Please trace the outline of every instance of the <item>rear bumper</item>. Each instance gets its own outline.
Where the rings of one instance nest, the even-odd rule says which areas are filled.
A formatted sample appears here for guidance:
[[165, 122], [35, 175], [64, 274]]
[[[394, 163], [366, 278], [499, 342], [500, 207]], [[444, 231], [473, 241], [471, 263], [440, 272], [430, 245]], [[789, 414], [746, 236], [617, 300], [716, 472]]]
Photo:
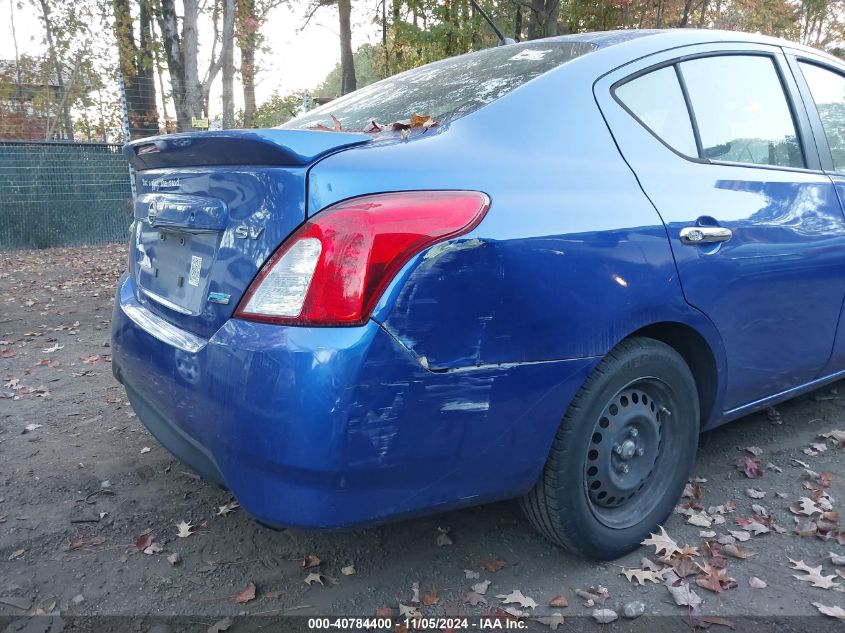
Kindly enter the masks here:
[[277, 526], [340, 527], [379, 521], [398, 516], [462, 506], [521, 495], [533, 485], [546, 458], [554, 432], [570, 400], [598, 359], [590, 359], [506, 365], [441, 372], [428, 371], [374, 321], [355, 328], [292, 328], [231, 319], [207, 341], [158, 321], [136, 300], [133, 280], [122, 278], [119, 287], [112, 327], [114, 373], [125, 386], [138, 416], [163, 445], [205, 477], [228, 487], [246, 510], [265, 523]]

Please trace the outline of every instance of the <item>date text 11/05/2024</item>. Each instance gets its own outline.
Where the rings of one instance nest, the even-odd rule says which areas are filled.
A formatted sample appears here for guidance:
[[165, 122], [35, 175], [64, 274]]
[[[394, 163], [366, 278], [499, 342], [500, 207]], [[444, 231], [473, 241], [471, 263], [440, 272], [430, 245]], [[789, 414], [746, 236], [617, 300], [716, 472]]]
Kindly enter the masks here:
[[431, 630], [435, 631], [446, 630], [522, 630], [527, 628], [527, 622], [508, 617], [488, 616], [482, 616], [475, 618], [468, 618], [416, 617], [393, 620], [389, 618], [308, 618], [308, 630], [328, 630], [335, 629], [339, 630], [377, 629], [397, 630], [401, 627], [408, 631], [419, 630]]

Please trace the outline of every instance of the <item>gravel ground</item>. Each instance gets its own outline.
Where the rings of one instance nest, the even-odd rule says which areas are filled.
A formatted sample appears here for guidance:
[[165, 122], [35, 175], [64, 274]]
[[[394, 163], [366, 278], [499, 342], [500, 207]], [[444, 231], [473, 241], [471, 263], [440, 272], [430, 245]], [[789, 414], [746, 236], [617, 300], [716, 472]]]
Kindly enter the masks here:
[[[842, 621], [820, 614], [814, 603], [845, 609], [845, 568], [830, 556], [845, 556], [845, 537], [834, 514], [845, 491], [844, 449], [819, 435], [845, 427], [844, 384], [835, 384], [703, 435], [690, 496], [664, 526], [678, 547], [696, 547], [673, 560], [703, 603], [693, 612], [677, 603], [663, 582], [628, 582], [622, 570], [664, 565], [651, 545], [612, 563], [589, 563], [558, 549], [533, 532], [512, 501], [361, 530], [344, 532], [271, 531], [256, 524], [243, 510], [224, 508], [231, 500], [227, 492], [202, 481], [163, 449], [134, 416], [110, 368], [109, 325], [114, 284], [125, 263], [124, 246], [0, 253], [0, 525], [0, 630], [82, 630], [108, 629], [102, 616], [122, 616], [114, 630], [204, 630], [227, 617], [235, 618], [231, 631], [255, 628], [255, 621], [236, 616], [372, 616], [406, 608], [437, 616], [503, 615], [506, 608], [524, 612], [529, 629], [550, 630], [560, 613], [564, 621], [559, 630], [674, 630], [712, 626], [719, 630], [841, 630]], [[603, 625], [594, 620], [598, 608], [622, 613], [625, 604], [640, 601], [646, 617]], [[798, 579], [809, 574], [791, 568], [789, 558], [822, 569], [818, 587]], [[748, 457], [759, 465], [761, 477], [752, 481], [736, 463]], [[721, 581], [716, 570], [708, 578], [694, 564], [726, 569]], [[491, 581], [483, 595], [468, 596], [473, 584]], [[809, 518], [789, 510], [804, 496]], [[504, 602], [515, 589], [534, 602]], [[737, 532], [739, 553], [724, 543], [731, 530]], [[193, 526], [188, 537], [178, 536], [181, 521]], [[562, 596], [569, 606], [548, 607], [550, 600]], [[757, 500], [747, 496], [751, 486], [766, 494]], [[761, 513], [756, 523], [744, 527], [739, 523]], [[696, 580], [718, 586], [720, 593], [698, 585]], [[180, 616], [179, 620], [143, 619], [150, 616]], [[319, 581], [306, 585], [307, 574], [319, 574]], [[415, 604], [413, 586], [419, 586], [420, 602]], [[747, 538], [745, 532], [770, 530]]]

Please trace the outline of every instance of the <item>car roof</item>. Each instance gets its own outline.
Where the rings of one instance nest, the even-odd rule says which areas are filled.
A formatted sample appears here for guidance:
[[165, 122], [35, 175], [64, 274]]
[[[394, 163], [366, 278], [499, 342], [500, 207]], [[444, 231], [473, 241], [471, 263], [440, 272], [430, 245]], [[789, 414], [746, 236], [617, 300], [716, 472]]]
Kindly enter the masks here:
[[714, 43], [755, 43], [786, 47], [826, 57], [832, 61], [842, 62], [842, 60], [822, 51], [791, 41], [761, 34], [732, 31], [689, 28], [677, 28], [675, 29], [630, 29], [581, 33], [560, 36], [533, 41], [545, 41], [565, 43], [574, 42], [583, 42], [593, 44], [597, 49], [601, 49], [619, 45], [636, 48], [638, 54], [648, 54], [686, 45]]

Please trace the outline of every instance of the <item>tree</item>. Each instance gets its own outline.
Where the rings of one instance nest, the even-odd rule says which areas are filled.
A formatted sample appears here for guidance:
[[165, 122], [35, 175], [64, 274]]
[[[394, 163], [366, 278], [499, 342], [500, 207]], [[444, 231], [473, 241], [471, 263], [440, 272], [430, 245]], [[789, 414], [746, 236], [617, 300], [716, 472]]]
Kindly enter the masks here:
[[[303, 99], [301, 93], [292, 93], [284, 95], [274, 92], [270, 98], [256, 108], [253, 114], [253, 123], [256, 127], [263, 128], [274, 127], [282, 124], [298, 115], [302, 107]], [[238, 117], [240, 125], [246, 127], [243, 123], [244, 112], [240, 112]]]
[[[384, 78], [384, 56], [382, 44], [374, 45], [365, 42], [353, 54], [353, 62], [355, 70], [357, 88], [361, 88]], [[339, 62], [327, 75], [323, 81], [313, 92], [319, 96], [336, 97], [341, 95], [341, 85], [342, 69]]]
[[356, 79], [351, 39], [351, 0], [338, 0], [339, 26], [340, 30], [341, 86], [341, 94], [346, 94], [356, 89]]
[[[67, 97], [67, 92], [68, 88], [65, 87], [65, 81], [64, 66], [58, 50], [58, 46], [54, 34], [55, 27], [51, 17], [50, 8], [47, 0], [39, 0], [39, 4], [41, 11], [41, 15], [45, 29], [45, 36], [51, 61], [55, 71], [57, 85], [61, 92], [61, 100], [59, 106], [60, 114], [65, 132], [66, 138], [73, 139], [73, 128], [70, 116], [70, 110]], [[51, 129], [47, 133], [48, 139], [51, 135]]]
[[[158, 0], [157, 18], [162, 36], [164, 53], [171, 79], [172, 91], [179, 130], [192, 130], [191, 119], [208, 113], [208, 99], [211, 87], [222, 66], [221, 55], [217, 53], [217, 45], [220, 38], [219, 29], [220, 0], [215, 0], [211, 11], [212, 15], [213, 31], [209, 65], [205, 77], [200, 82], [198, 61], [199, 43], [198, 36], [199, 0], [182, 0], [183, 14], [178, 16], [176, 12], [175, 0]], [[180, 16], [182, 22], [181, 32], [177, 26]]]
[[112, 0], [120, 72], [124, 81], [130, 131], [131, 135], [142, 137], [158, 134], [158, 117], [152, 32], [151, 27], [152, 18], [149, 5], [147, 0], [139, 0], [139, 30], [140, 42], [136, 43], [131, 5], [129, 0]]
[[223, 24], [221, 53], [222, 75], [222, 125], [223, 129], [234, 127], [234, 74], [235, 70], [233, 60], [235, 9], [235, 0], [223, 0]]
[[536, 39], [546, 37], [550, 37], [558, 35], [558, 23], [561, 7], [560, 0], [530, 0], [526, 5], [528, 9], [526, 29], [528, 39]]

